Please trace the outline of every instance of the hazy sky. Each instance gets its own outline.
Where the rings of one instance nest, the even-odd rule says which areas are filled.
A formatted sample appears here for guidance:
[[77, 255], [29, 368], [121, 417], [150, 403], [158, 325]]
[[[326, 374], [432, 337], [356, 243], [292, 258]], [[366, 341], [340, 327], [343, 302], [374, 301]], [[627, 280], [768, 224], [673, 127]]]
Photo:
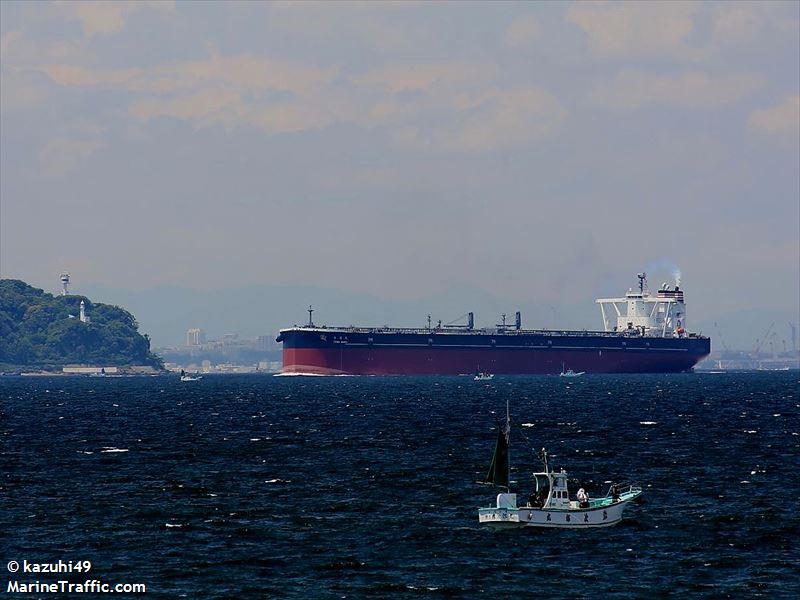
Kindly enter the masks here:
[[137, 290], [168, 283], [206, 289], [258, 283], [313, 284], [393, 298], [421, 297], [456, 286], [483, 288], [501, 296], [573, 303], [597, 293], [621, 293], [647, 265], [679, 264], [695, 315], [757, 307], [797, 312], [800, 281], [800, 3], [400, 3], [338, 4], [15, 2], [0, 3], [2, 50], [0, 186], [0, 271], [53, 291], [63, 268], [77, 281]]

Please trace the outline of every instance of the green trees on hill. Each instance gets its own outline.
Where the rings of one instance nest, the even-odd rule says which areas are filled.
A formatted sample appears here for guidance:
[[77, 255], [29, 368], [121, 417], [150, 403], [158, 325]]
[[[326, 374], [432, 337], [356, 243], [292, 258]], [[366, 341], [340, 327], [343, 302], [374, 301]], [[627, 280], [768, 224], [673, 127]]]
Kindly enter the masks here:
[[[148, 365], [161, 368], [161, 360], [150, 351], [150, 341], [147, 335], [139, 334], [137, 321], [130, 313], [116, 306], [92, 303], [87, 297], [73, 295], [54, 296], [18, 280], [4, 279], [0, 281], [0, 363], [48, 367], [74, 363], [113, 365]], [[91, 322], [85, 324], [78, 319], [82, 299]]]

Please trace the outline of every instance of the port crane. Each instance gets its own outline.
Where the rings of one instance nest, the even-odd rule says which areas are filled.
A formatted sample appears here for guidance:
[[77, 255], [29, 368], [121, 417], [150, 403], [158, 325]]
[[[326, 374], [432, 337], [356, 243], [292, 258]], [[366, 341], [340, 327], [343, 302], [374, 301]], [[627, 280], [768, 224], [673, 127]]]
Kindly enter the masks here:
[[756, 342], [754, 349], [754, 355], [758, 356], [761, 350], [762, 345], [769, 339], [770, 334], [771, 334], [775, 324], [774, 320], [769, 326], [764, 334], [760, 340], [757, 337]]
[[718, 322], [714, 322], [714, 326], [724, 350], [729, 353], [730, 349], [723, 337], [722, 332], [719, 327], [717, 323]]

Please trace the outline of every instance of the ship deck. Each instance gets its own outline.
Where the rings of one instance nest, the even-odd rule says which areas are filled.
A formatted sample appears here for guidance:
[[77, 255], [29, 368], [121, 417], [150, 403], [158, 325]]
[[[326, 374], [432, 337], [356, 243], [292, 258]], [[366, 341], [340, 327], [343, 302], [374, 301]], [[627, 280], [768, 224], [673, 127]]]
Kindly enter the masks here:
[[[475, 328], [434, 327], [430, 328], [406, 328], [400, 327], [324, 326], [297, 326], [281, 329], [280, 333], [298, 332], [313, 333], [331, 333], [393, 335], [453, 335], [496, 336], [500, 335], [515, 336], [587, 337], [606, 338], [634, 338], [683, 339], [676, 336], [647, 335], [643, 336], [636, 330], [610, 331], [585, 330], [541, 329], [517, 329], [513, 327]], [[709, 339], [697, 333], [688, 333], [682, 338], [701, 339]]]

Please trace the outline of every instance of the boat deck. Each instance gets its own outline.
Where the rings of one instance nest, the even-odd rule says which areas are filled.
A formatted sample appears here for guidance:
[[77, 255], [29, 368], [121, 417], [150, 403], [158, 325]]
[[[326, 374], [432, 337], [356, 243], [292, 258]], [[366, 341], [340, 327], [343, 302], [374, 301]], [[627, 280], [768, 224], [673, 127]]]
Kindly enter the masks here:
[[603, 508], [618, 504], [624, 503], [635, 499], [642, 494], [641, 488], [636, 486], [630, 486], [630, 488], [620, 493], [617, 500], [610, 496], [606, 496], [594, 499], [590, 499], [587, 506], [581, 507], [579, 502], [574, 500], [570, 501], [570, 505], [567, 509], [551, 507], [544, 508], [527, 504], [518, 508], [532, 509], [560, 512], [575, 512], [595, 510], [599, 508]]

